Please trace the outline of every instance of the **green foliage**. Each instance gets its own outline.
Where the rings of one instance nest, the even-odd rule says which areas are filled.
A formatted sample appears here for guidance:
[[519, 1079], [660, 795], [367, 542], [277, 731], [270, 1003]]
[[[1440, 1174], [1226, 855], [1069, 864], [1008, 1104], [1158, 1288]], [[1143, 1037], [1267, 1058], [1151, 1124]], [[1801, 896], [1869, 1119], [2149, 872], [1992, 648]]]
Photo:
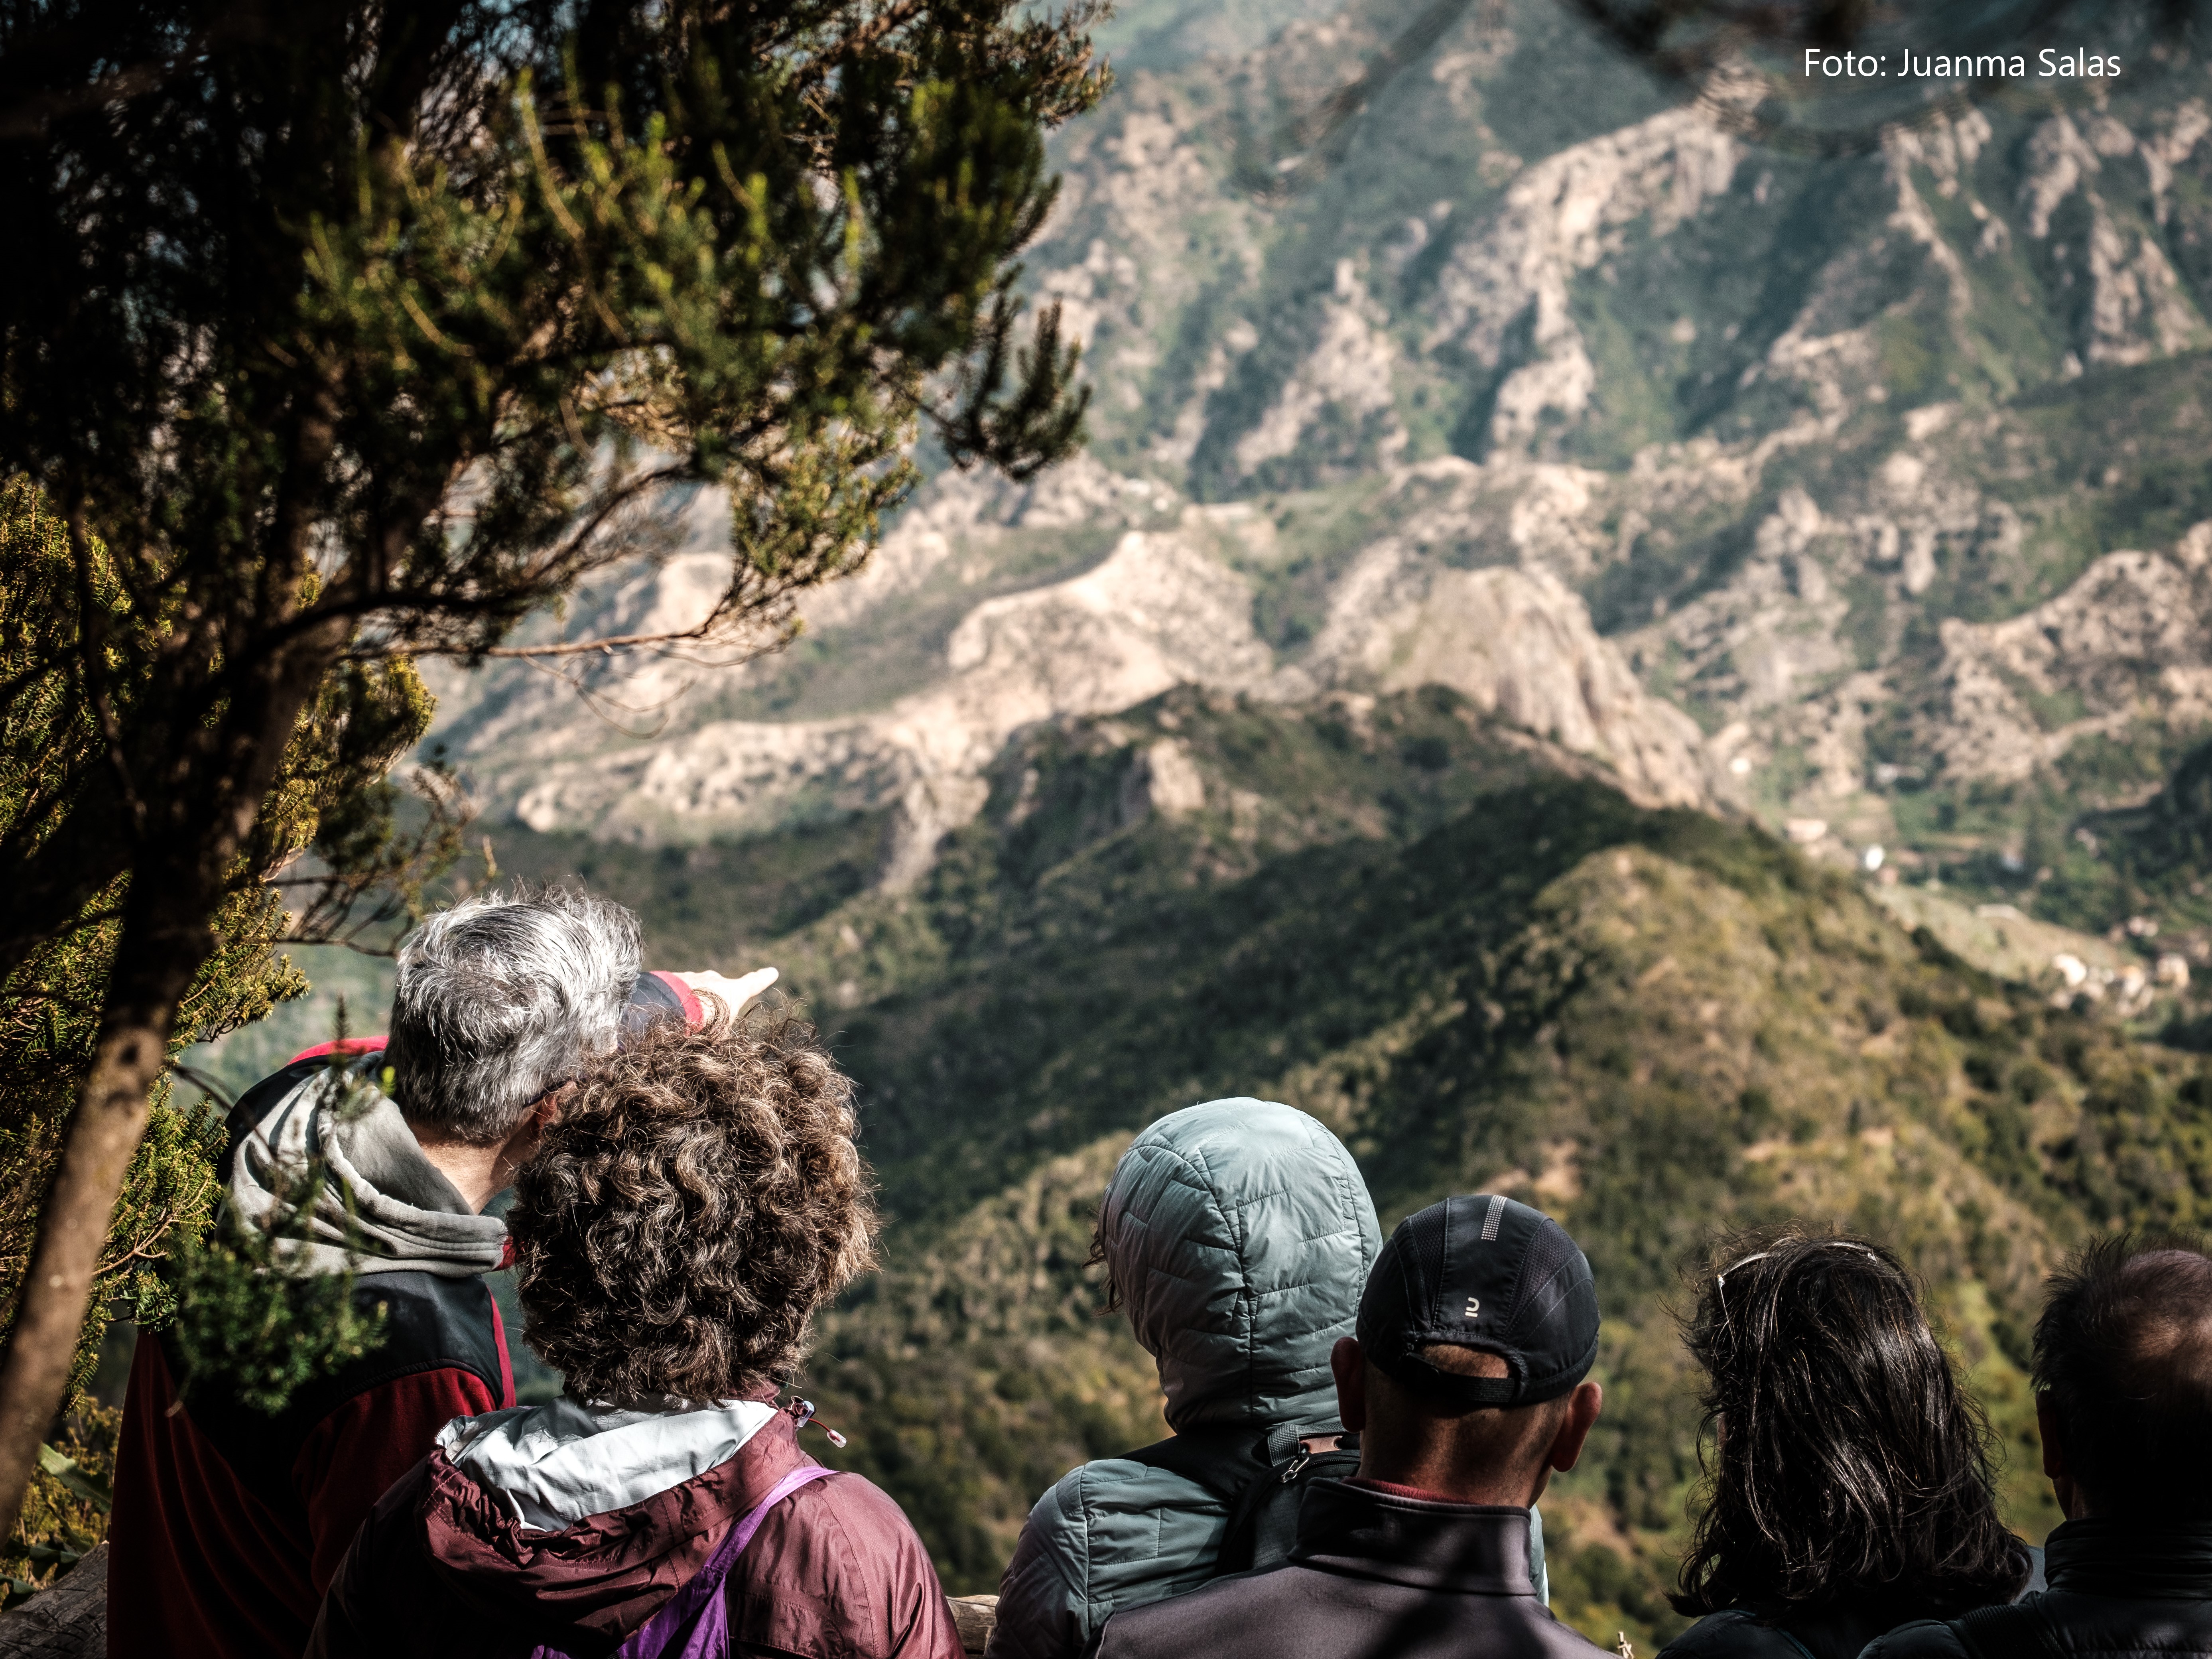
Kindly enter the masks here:
[[808, 1376], [823, 1419], [851, 1437], [847, 1452], [830, 1455], [895, 1492], [930, 1545], [949, 1585], [993, 1589], [1012, 1544], [1006, 1523], [1074, 1463], [1148, 1443], [1166, 1433], [1156, 1373], [1121, 1317], [1103, 1317], [1085, 1263], [1097, 1203], [1123, 1142], [1120, 1137], [1048, 1162], [957, 1223], [929, 1255], [862, 1286], [856, 1302], [827, 1319]]
[[[183, 1399], [210, 1388], [256, 1412], [275, 1415], [301, 1384], [364, 1355], [383, 1340], [385, 1305], [359, 1296], [350, 1255], [344, 1272], [305, 1271], [295, 1264], [295, 1253], [311, 1237], [317, 1199], [331, 1183], [328, 1159], [319, 1153], [298, 1166], [271, 1170], [271, 1205], [266, 1218], [248, 1223], [226, 1207], [206, 1235], [187, 1234], [179, 1238], [164, 1279], [174, 1295], [167, 1335], [181, 1363], [177, 1390]], [[337, 1118], [343, 1122], [374, 1106], [380, 1095], [354, 1075], [341, 1048], [331, 1054], [322, 1087], [335, 1093]], [[350, 1251], [353, 1235], [352, 1189], [343, 1187]], [[347, 1035], [342, 1005], [336, 1036], [341, 1044]]]
[[[2196, 896], [2212, 872], [2212, 742], [2200, 742], [2181, 756], [2160, 788], [2136, 807], [2087, 816], [2086, 823], [2094, 836], [2111, 845], [2102, 848], [2105, 884], [2118, 878], [2131, 890], [2125, 896], [2138, 905], [2145, 894], [2153, 894], [2170, 904]], [[2106, 909], [2115, 908], [2112, 896], [2106, 896]]]
[[[428, 728], [432, 702], [407, 662], [346, 665], [325, 681], [298, 720], [253, 834], [232, 866], [210, 923], [214, 945], [181, 998], [168, 1052], [250, 1025], [307, 989], [304, 977], [274, 947], [297, 923], [266, 879], [289, 857], [307, 850], [321, 861], [307, 921], [343, 921], [348, 900], [374, 887], [385, 915], [417, 906], [428, 870], [458, 850], [455, 818], [434, 809], [419, 831], [402, 833], [389, 767]], [[113, 1211], [64, 1390], [68, 1406], [97, 1414], [83, 1397], [111, 1319], [155, 1330], [182, 1316], [186, 1351], [232, 1368], [252, 1397], [273, 1403], [315, 1369], [374, 1339], [375, 1324], [345, 1302], [351, 1281], [337, 1279], [338, 1306], [320, 1285], [294, 1299], [284, 1280], [259, 1271], [274, 1241], [235, 1237], [202, 1242], [219, 1198], [214, 1168], [222, 1124], [207, 1103], [179, 1109], [166, 1075], [155, 1084], [147, 1121]], [[0, 492], [0, 666], [14, 690], [0, 718], [0, 843], [27, 857], [68, 830], [72, 795], [110, 757], [98, 710], [69, 694], [66, 645], [89, 602], [107, 617], [106, 659], [122, 719], [149, 684], [149, 662], [165, 646], [161, 628], [134, 626], [112, 565], [95, 556], [89, 597], [70, 583], [76, 565], [64, 529], [40, 494], [19, 479]], [[35, 945], [0, 989], [0, 1310], [11, 1321], [67, 1124], [90, 1062], [122, 929], [126, 876], [94, 896], [67, 928]], [[52, 1496], [51, 1472], [38, 1478], [17, 1528], [21, 1583], [43, 1582], [105, 1534], [105, 1525]]]
[[[9, 1306], [16, 1331], [78, 1317], [82, 1266], [22, 1283], [23, 1263], [100, 1225], [111, 1194], [105, 1170], [52, 1182], [72, 1096], [92, 1081], [135, 1132], [165, 1048], [241, 1023], [299, 987], [269, 953], [286, 920], [269, 878], [312, 846], [305, 924], [327, 934], [358, 898], [458, 851], [450, 781], [429, 780], [430, 830], [404, 842], [383, 774], [427, 726], [429, 702], [405, 657], [421, 648], [479, 656], [589, 571], [665, 546], [665, 486], [712, 480], [727, 490], [733, 556], [722, 601], [685, 638], [753, 650], [792, 629], [791, 594], [855, 566], [914, 475], [902, 457], [927, 422], [948, 458], [1026, 475], [1074, 447], [1085, 404], [1053, 311], [1018, 342], [1017, 258], [1053, 205], [1041, 134], [1099, 95], [1080, 7], [1045, 20], [1006, 0], [933, 0], [889, 10], [816, 0], [763, 7], [357, 4], [264, 27], [200, 0], [151, 0], [106, 9], [94, 28], [70, 0], [41, 0], [0, 15], [11, 107], [33, 112], [0, 136], [0, 216], [46, 255], [0, 295], [0, 461], [12, 547], [0, 574], [0, 992], [3, 1018], [46, 1046], [38, 1091], [9, 1097], [4, 1221], [20, 1237]], [[9, 1423], [43, 1416], [63, 1384], [43, 1344], [9, 1349], [0, 1375]], [[204, 1283], [210, 1313], [273, 1341], [246, 1311], [250, 1254]], [[143, 1261], [166, 1227], [205, 1218], [204, 1164], [191, 1209], [157, 1212], [128, 1261]], [[27, 1449], [13, 1431], [0, 1464], [10, 1502]], [[50, 1189], [77, 1207], [37, 1227]]]
[[[188, 1399], [196, 1389], [212, 1388], [258, 1413], [279, 1413], [297, 1387], [367, 1353], [384, 1339], [383, 1304], [360, 1305], [352, 1273], [287, 1273], [284, 1246], [306, 1235], [303, 1215], [292, 1226], [219, 1225], [204, 1239], [186, 1235], [178, 1244], [173, 1281], [179, 1297], [170, 1334], [185, 1364], [179, 1392]], [[303, 1180], [319, 1183], [323, 1169], [311, 1164]]]
[[86, 1401], [68, 1415], [59, 1446], [41, 1445], [40, 1470], [34, 1475], [16, 1531], [0, 1549], [0, 1607], [9, 1606], [52, 1583], [107, 1535], [113, 1474], [122, 1416], [121, 1411]]
[[[81, 607], [89, 604], [109, 620], [106, 652], [125, 714], [144, 684], [143, 664], [162, 643], [158, 626], [133, 627], [112, 566], [95, 559], [88, 595], [76, 586], [67, 530], [40, 493], [19, 478], [0, 489], [0, 675], [12, 690], [0, 713], [0, 850], [26, 860], [64, 830], [71, 793], [106, 761], [96, 711], [68, 694], [62, 646], [83, 627]], [[185, 994], [178, 1036], [215, 1036], [264, 1018], [276, 1001], [299, 994], [305, 982], [273, 949], [287, 917], [260, 878], [312, 836], [320, 809], [380, 777], [397, 749], [418, 738], [429, 709], [412, 672], [398, 663], [332, 689], [303, 724], [257, 848], [239, 864], [213, 924], [219, 943]], [[0, 989], [0, 1313], [11, 1314], [64, 1124], [89, 1061], [118, 936], [123, 879], [93, 895], [70, 928], [37, 945]], [[161, 1084], [115, 1212], [70, 1382], [72, 1401], [88, 1379], [106, 1322], [118, 1313], [155, 1324], [174, 1311], [174, 1291], [159, 1270], [173, 1234], [204, 1226], [216, 1198], [208, 1122], [173, 1109]]]
[[[2108, 735], [2078, 740], [2056, 763], [2014, 783], [1917, 787], [1893, 799], [1902, 836], [1953, 847], [1983, 842], [1978, 851], [1954, 854], [1939, 866], [1942, 881], [1968, 896], [2013, 902], [2043, 919], [2094, 934], [2147, 915], [2160, 921], [2163, 932], [2146, 947], [2195, 955], [2212, 916], [2212, 750], [2199, 728], [2144, 720]], [[2009, 866], [1994, 848], [2009, 840], [2020, 849]]]
[[44, 1473], [53, 1477], [70, 1496], [92, 1506], [97, 1512], [111, 1512], [114, 1498], [111, 1483], [74, 1458], [43, 1443], [40, 1449], [40, 1467]]
[[[1083, 9], [1047, 23], [1004, 3], [874, 16], [811, 0], [745, 12], [619, 7], [580, 21], [537, 6], [344, 10], [276, 36], [226, 29], [179, 60], [157, 44], [193, 7], [136, 6], [98, 49], [42, 6], [9, 22], [6, 41], [64, 85], [125, 49], [167, 65], [107, 121], [46, 120], [12, 181], [10, 205], [55, 238], [54, 281], [24, 287], [3, 315], [9, 386], [0, 455], [59, 478], [135, 568], [215, 607], [210, 621], [253, 637], [290, 610], [394, 639], [480, 650], [589, 568], [637, 550], [618, 519], [663, 481], [708, 477], [729, 487], [737, 558], [711, 633], [864, 557], [879, 512], [911, 481], [899, 453], [927, 418], [951, 458], [1028, 471], [1072, 446], [1083, 410], [1053, 314], [1017, 347], [1013, 258], [1052, 205], [1038, 130], [1090, 106], [1105, 83], [1089, 62]], [[253, 591], [288, 559], [264, 513], [283, 488], [311, 489], [332, 556], [310, 592]], [[194, 251], [231, 239], [263, 250], [253, 273], [205, 281]], [[60, 271], [119, 257], [97, 301]], [[76, 307], [66, 340], [40, 328], [58, 304]], [[82, 216], [85, 192], [111, 192], [95, 222]], [[161, 343], [185, 334], [202, 343], [185, 361]], [[380, 66], [365, 83], [353, 73], [363, 50]]]
[[[2057, 1516], [2038, 1472], [2024, 1364], [2040, 1277], [2059, 1251], [2098, 1226], [2212, 1215], [2212, 1077], [2200, 1063], [1986, 977], [1876, 911], [1855, 884], [1747, 828], [1635, 806], [1601, 784], [1550, 775], [1455, 696], [1436, 690], [1298, 710], [1181, 690], [1108, 720], [1069, 720], [1024, 734], [1005, 756], [981, 818], [946, 842], [935, 872], [910, 894], [862, 893], [780, 939], [746, 939], [733, 966], [774, 960], [842, 1039], [895, 1230], [884, 1273], [827, 1319], [805, 1389], [853, 1444], [837, 1460], [882, 1482], [915, 1518], [955, 1592], [991, 1589], [1030, 1502], [1065, 1468], [1160, 1433], [1154, 1374], [1083, 1265], [1093, 1209], [1116, 1153], [1142, 1122], [1196, 1100], [1239, 1091], [1288, 1100], [1332, 1124], [1358, 1154], [1387, 1224], [1448, 1190], [1509, 1190], [1561, 1216], [1593, 1256], [1607, 1317], [1601, 1361], [1608, 1403], [1583, 1464], [1548, 1496], [1561, 1613], [1608, 1646], [1623, 1630], [1645, 1651], [1680, 1626], [1662, 1600], [1699, 1474], [1693, 1382], [1668, 1311], [1681, 1264], [1709, 1228], [1803, 1213], [1881, 1232], [1911, 1260], [2008, 1453], [2001, 1497], [2013, 1523], [2039, 1538]], [[1178, 744], [1205, 783], [1202, 805], [1163, 814], [1136, 788], [1151, 749]], [[686, 907], [611, 854], [597, 869], [672, 921]], [[791, 855], [772, 840], [726, 855], [763, 877]]]
[[882, 860], [888, 814], [871, 811], [824, 821], [801, 834], [692, 846], [639, 847], [568, 833], [536, 834], [517, 824], [501, 825], [493, 836], [501, 868], [532, 879], [577, 878], [634, 908], [645, 918], [654, 965], [678, 969], [707, 962], [733, 963], [775, 939], [810, 924], [866, 890]]
[[295, 947], [287, 955], [310, 982], [310, 990], [276, 1008], [263, 1019], [206, 1043], [185, 1048], [176, 1063], [189, 1073], [188, 1082], [219, 1100], [234, 1099], [287, 1064], [295, 1054], [332, 1039], [340, 1029], [355, 1033], [378, 1031], [391, 1002], [393, 983], [393, 958], [342, 945], [310, 945]]

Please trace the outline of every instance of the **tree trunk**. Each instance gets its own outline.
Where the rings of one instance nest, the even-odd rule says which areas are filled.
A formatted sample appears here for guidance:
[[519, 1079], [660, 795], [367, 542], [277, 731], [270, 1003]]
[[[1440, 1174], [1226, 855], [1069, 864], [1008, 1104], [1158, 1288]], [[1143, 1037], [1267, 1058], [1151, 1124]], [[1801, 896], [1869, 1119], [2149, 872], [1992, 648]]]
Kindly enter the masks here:
[[206, 903], [192, 908], [197, 893], [146, 891], [173, 872], [142, 870], [125, 917], [93, 1064], [65, 1135], [57, 1172], [47, 1195], [0, 1370], [0, 1518], [12, 1530], [47, 1430], [63, 1400], [115, 1206], [146, 1123], [150, 1092], [167, 1062], [168, 1041], [183, 994], [213, 950]]
[[164, 1068], [179, 1005], [216, 944], [210, 926], [230, 869], [248, 842], [300, 715], [348, 636], [344, 623], [332, 620], [261, 662], [234, 696], [226, 730], [194, 734], [198, 753], [178, 757], [175, 776], [173, 790], [166, 822], [137, 850], [91, 1069], [70, 1119], [0, 1364], [0, 1525], [15, 1528], [42, 1439], [61, 1405], [117, 1200], [147, 1122], [151, 1091]]

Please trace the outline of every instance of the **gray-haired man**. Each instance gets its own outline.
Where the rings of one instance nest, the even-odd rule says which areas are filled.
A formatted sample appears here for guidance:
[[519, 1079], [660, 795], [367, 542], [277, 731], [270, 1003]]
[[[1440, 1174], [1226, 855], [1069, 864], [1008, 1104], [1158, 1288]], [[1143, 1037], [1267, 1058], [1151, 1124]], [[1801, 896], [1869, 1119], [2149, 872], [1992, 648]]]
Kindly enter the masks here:
[[[231, 1115], [220, 1172], [233, 1212], [253, 1219], [306, 1197], [307, 1231], [294, 1257], [304, 1271], [339, 1271], [353, 1255], [361, 1302], [385, 1304], [386, 1340], [360, 1360], [305, 1385], [275, 1418], [204, 1388], [179, 1400], [177, 1356], [158, 1339], [137, 1345], [117, 1472], [112, 1582], [131, 1593], [111, 1598], [111, 1653], [293, 1659], [303, 1650], [323, 1593], [362, 1518], [390, 1484], [427, 1454], [445, 1422], [514, 1404], [510, 1363], [498, 1311], [480, 1275], [501, 1264], [507, 1230], [483, 1211], [529, 1154], [570, 1079], [629, 1030], [661, 1017], [698, 1018], [698, 980], [737, 1002], [774, 978], [643, 974], [638, 919], [620, 904], [556, 888], [476, 897], [429, 919], [400, 948], [390, 1036], [321, 1045], [246, 1092]], [[301, 1195], [287, 1177], [321, 1159], [322, 1187]]]

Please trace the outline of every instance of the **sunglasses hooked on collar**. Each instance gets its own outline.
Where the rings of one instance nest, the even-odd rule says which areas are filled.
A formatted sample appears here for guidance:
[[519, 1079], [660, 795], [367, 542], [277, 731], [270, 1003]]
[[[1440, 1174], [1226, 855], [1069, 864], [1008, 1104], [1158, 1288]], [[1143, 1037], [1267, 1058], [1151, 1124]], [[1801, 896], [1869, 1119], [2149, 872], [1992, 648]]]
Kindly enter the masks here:
[[847, 1437], [816, 1418], [814, 1402], [802, 1398], [794, 1398], [780, 1409], [793, 1419], [795, 1429], [804, 1428], [811, 1424], [823, 1431], [832, 1445], [842, 1449], [848, 1445]]

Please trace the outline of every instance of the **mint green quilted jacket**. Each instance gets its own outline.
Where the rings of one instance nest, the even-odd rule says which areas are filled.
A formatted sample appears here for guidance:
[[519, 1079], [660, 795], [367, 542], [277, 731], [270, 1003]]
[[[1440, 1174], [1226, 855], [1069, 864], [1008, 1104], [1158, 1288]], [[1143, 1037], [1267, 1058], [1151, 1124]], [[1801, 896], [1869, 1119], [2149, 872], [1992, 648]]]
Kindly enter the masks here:
[[[1234, 1097], [1192, 1107], [1161, 1119], [1139, 1136], [1118, 1163], [1102, 1212], [1109, 1264], [1139, 1341], [1157, 1358], [1169, 1424], [1179, 1432], [1200, 1425], [1291, 1425], [1324, 1431], [1338, 1427], [1329, 1353], [1337, 1339], [1353, 1334], [1358, 1297], [1381, 1245], [1374, 1210], [1352, 1155], [1319, 1121], [1283, 1104]], [[1102, 1459], [1075, 1468], [1035, 1504], [1002, 1583], [992, 1659], [1082, 1659], [1111, 1613], [1180, 1594], [1208, 1580], [1228, 1516], [1222, 1501], [1182, 1477], [1121, 1459]]]

